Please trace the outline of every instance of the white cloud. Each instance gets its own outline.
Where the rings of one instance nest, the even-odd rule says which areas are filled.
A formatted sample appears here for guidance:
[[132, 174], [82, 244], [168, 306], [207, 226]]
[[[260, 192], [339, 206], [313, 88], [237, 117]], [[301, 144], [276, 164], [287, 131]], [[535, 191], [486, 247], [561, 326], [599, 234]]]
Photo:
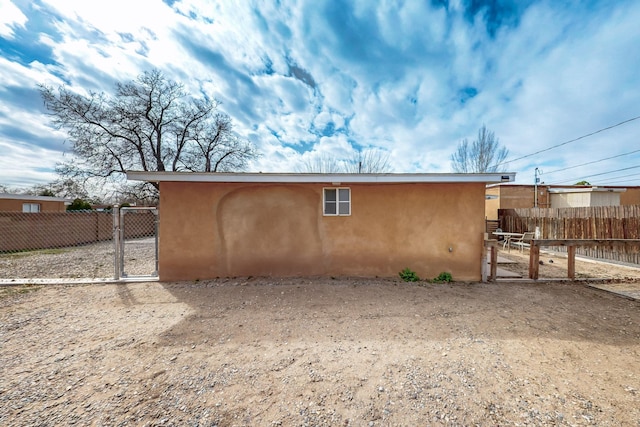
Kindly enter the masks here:
[[28, 19], [16, 5], [10, 0], [0, 0], [0, 37], [10, 38], [14, 38], [14, 27], [24, 27]]
[[2, 172], [2, 178], [0, 183], [8, 187], [25, 188], [31, 185], [53, 181], [56, 177], [54, 170], [56, 163], [62, 160], [63, 157], [61, 153], [57, 151], [24, 146], [14, 141], [0, 141], [0, 150], [3, 154], [0, 158], [0, 169]]
[[[534, 2], [515, 18], [506, 16], [510, 8], [501, 9], [497, 18], [486, 12], [470, 20], [464, 2], [449, 2], [447, 9], [419, 1], [394, 2], [318, 2], [314, 0], [295, 2], [239, 2], [190, 0], [176, 1], [171, 7], [158, 0], [95, 2], [45, 0], [42, 7], [52, 9], [60, 19], [38, 36], [41, 44], [51, 49], [50, 58], [21, 63], [7, 57], [0, 58], [0, 76], [5, 84], [5, 98], [11, 88], [34, 88], [36, 83], [67, 83], [75, 89], [111, 90], [115, 81], [131, 79], [152, 67], [158, 67], [196, 93], [202, 89], [222, 101], [221, 109], [231, 115], [238, 134], [255, 142], [264, 155], [250, 166], [262, 171], [293, 171], [302, 162], [316, 156], [342, 156], [355, 146], [380, 148], [390, 151], [392, 165], [396, 172], [450, 172], [450, 156], [461, 139], [473, 139], [484, 122], [517, 157], [637, 115], [640, 56], [636, 45], [639, 35], [640, 5], [636, 2], [592, 2], [569, 7], [559, 3]], [[637, 122], [556, 150], [509, 164], [524, 182], [530, 182], [536, 165], [548, 170], [630, 150], [637, 145]], [[9, 117], [3, 123], [32, 120], [34, 133], [41, 139], [47, 124], [32, 107], [12, 100], [3, 112]], [[15, 28], [33, 22], [7, 1], [14, 15], [0, 13], [0, 36], [11, 37]], [[492, 34], [487, 31], [487, 19], [509, 19]], [[629, 158], [620, 158], [616, 164], [629, 163]], [[575, 169], [576, 176], [589, 170]]]

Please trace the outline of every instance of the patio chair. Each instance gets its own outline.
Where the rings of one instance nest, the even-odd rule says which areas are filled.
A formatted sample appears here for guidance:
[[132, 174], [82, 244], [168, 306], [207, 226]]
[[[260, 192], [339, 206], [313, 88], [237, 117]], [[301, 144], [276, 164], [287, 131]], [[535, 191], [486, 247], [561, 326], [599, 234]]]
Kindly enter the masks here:
[[523, 252], [525, 246], [530, 247], [531, 240], [533, 240], [536, 233], [532, 232], [525, 232], [522, 237], [518, 238], [511, 239], [511, 244], [512, 244], [520, 248], [520, 251]]

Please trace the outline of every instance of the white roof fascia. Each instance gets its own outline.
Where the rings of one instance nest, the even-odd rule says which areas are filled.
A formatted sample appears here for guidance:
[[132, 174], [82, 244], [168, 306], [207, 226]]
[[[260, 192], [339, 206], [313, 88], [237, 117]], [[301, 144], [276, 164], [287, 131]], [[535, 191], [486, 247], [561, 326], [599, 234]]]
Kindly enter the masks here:
[[37, 201], [60, 202], [71, 202], [71, 200], [63, 198], [46, 196], [40, 196], [20, 194], [4, 193], [0, 193], [0, 199], [22, 200]]
[[551, 188], [547, 191], [550, 193], [576, 193], [597, 192], [612, 192], [619, 193], [626, 192], [626, 188], [607, 188], [593, 187], [591, 188]]
[[206, 182], [229, 183], [330, 183], [334, 184], [355, 183], [468, 183], [511, 182], [515, 180], [515, 172], [476, 174], [381, 174], [316, 174], [282, 173], [223, 173], [155, 172], [127, 171], [127, 179], [135, 181], [162, 182]]

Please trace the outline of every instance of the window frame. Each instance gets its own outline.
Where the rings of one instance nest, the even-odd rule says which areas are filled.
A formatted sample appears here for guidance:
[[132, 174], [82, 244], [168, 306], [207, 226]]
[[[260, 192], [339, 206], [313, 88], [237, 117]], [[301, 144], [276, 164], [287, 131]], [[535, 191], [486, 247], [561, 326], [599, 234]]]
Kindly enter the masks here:
[[[351, 189], [350, 187], [323, 187], [323, 201], [322, 208], [323, 216], [351, 216], [352, 212], [351, 203], [352, 202]], [[335, 190], [336, 200], [334, 201], [327, 201], [327, 190]], [[348, 194], [348, 200], [340, 200], [340, 190], [347, 190]], [[331, 203], [335, 204], [335, 213], [327, 213], [327, 203]], [[340, 213], [340, 209], [341, 203], [343, 207], [345, 204], [348, 208], [348, 213]]]
[[[40, 213], [41, 211], [41, 204], [39, 203], [28, 203], [26, 202], [22, 204], [22, 212], [25, 213]], [[36, 210], [33, 210], [35, 206]], [[27, 208], [27, 210], [24, 209]]]

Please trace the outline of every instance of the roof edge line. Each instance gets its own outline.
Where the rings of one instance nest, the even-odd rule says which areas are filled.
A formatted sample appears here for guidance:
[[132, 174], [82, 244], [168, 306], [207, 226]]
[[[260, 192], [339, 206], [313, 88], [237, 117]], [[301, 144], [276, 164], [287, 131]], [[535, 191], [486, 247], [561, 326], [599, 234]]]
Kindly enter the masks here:
[[165, 172], [127, 171], [127, 179], [134, 181], [163, 182], [181, 182], [256, 183], [398, 183], [449, 183], [476, 182], [483, 183], [514, 182], [516, 172], [474, 174], [431, 173], [413, 173], [401, 174], [393, 173], [371, 174], [351, 174], [339, 173], [335, 174], [275, 173], [214, 173], [192, 172]]

